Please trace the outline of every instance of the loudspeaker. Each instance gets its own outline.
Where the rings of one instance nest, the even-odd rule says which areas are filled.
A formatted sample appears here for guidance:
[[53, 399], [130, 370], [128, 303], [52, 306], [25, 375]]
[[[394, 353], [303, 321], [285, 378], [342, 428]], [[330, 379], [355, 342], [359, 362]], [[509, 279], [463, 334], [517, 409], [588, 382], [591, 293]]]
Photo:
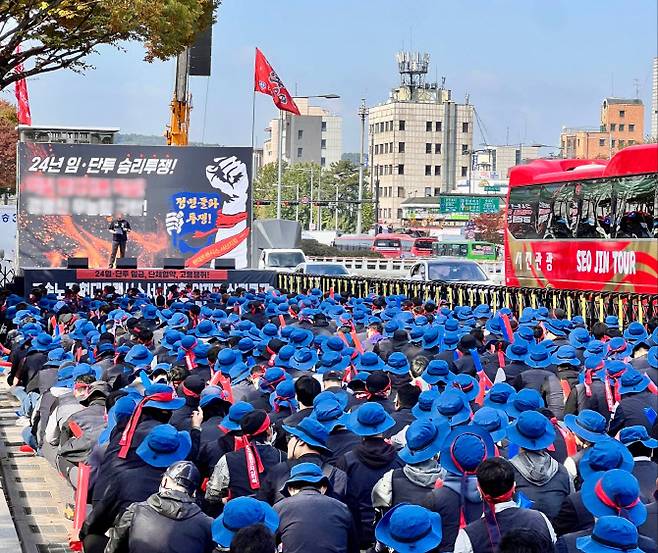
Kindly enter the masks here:
[[67, 260], [67, 269], [88, 269], [89, 265], [88, 258], [86, 257], [69, 257]]
[[131, 257], [125, 257], [123, 258], [116, 258], [116, 269], [137, 269], [137, 258]]
[[184, 269], [185, 265], [185, 262], [183, 258], [163, 258], [163, 269]]
[[214, 262], [215, 269], [235, 269], [235, 259], [231, 258], [217, 258]]

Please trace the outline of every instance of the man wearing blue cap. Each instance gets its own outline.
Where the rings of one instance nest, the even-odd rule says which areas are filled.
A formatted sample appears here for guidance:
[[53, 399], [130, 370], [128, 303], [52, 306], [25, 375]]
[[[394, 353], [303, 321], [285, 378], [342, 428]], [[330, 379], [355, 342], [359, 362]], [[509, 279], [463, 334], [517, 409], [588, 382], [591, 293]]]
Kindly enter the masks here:
[[380, 551], [380, 543], [394, 553], [426, 553], [440, 551], [439, 545], [442, 539], [441, 516], [417, 505], [400, 504], [388, 512], [377, 525], [375, 533], [378, 542], [376, 551]]
[[658, 448], [658, 440], [650, 437], [645, 427], [640, 425], [636, 425], [624, 428], [620, 432], [618, 438], [620, 442], [626, 446], [633, 458], [634, 462], [632, 473], [638, 480], [643, 502], [647, 503], [652, 500], [658, 478], [658, 464], [652, 460], [654, 453]]
[[328, 479], [318, 465], [311, 463], [300, 463], [292, 468], [290, 475], [285, 484], [287, 497], [275, 504], [274, 509], [280, 517], [279, 529], [277, 534], [286, 553], [336, 553], [356, 553], [360, 551], [353, 519], [349, 509], [341, 502], [325, 495], [329, 485]]
[[609, 434], [614, 437], [622, 428], [635, 425], [643, 425], [650, 433], [652, 429], [652, 424], [646, 414], [648, 409], [654, 413], [658, 412], [658, 392], [649, 377], [632, 368], [628, 367], [619, 379], [619, 393], [621, 397], [610, 423]]

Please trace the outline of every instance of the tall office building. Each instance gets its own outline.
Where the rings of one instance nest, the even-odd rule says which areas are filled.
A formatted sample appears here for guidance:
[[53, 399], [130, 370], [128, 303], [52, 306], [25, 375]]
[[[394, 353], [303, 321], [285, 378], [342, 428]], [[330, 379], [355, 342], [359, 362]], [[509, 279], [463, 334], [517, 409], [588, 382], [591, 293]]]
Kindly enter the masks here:
[[[326, 109], [315, 106], [311, 106], [307, 98], [295, 98], [295, 102], [300, 110], [301, 116], [296, 116], [284, 111], [283, 144], [283, 160], [289, 163], [306, 162], [314, 162], [327, 167], [336, 162], [341, 160], [342, 152], [342, 117], [334, 115]], [[280, 120], [276, 118], [271, 121], [268, 130], [270, 134], [263, 146], [263, 164], [276, 162], [278, 158]]]
[[368, 108], [371, 181], [379, 198], [379, 222], [396, 225], [401, 223], [402, 213], [401, 203], [408, 198], [437, 196], [442, 193], [455, 191], [458, 179], [467, 177], [473, 144], [473, 107], [467, 103], [459, 104], [453, 100], [451, 91], [442, 84], [426, 82], [430, 58], [428, 54], [413, 52], [401, 52], [397, 56], [401, 85], [391, 90], [387, 102]]
[[658, 140], [658, 56], [653, 59], [653, 85], [651, 93], [651, 138], [654, 140]]

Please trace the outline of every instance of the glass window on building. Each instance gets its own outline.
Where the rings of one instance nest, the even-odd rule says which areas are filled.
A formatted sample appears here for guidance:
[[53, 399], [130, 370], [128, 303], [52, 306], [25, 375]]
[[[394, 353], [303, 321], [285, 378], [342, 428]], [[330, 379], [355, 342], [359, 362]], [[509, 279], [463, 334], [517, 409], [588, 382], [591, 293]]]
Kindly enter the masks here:
[[397, 211], [397, 217], [398, 219], [402, 219], [403, 215], [403, 211], [402, 208], [398, 208]]
[[603, 147], [604, 145], [605, 147], [605, 140], [604, 138], [600, 138], [599, 141], [599, 146]]
[[321, 165], [323, 168], [326, 164], [326, 159], [325, 157], [321, 157]]
[[463, 122], [462, 125], [462, 132], [464, 133], [468, 133], [469, 131], [469, 123], [467, 122]]
[[620, 110], [619, 113], [619, 117], [621, 118], [625, 118], [625, 110]]
[[437, 197], [440, 195], [440, 188], [436, 187], [434, 189], [434, 196]]
[[406, 123], [406, 121], [404, 120], [400, 120], [399, 123], [399, 130], [401, 131], [405, 131]]
[[424, 192], [424, 196], [427, 197], [431, 197], [432, 193], [432, 191], [431, 187], [425, 187]]
[[611, 147], [613, 147], [613, 149], [616, 145], [616, 141], [615, 139], [611, 139]]
[[432, 144], [430, 143], [426, 143], [426, 150], [425, 148], [426, 154], [431, 154], [432, 152]]
[[466, 166], [462, 166], [461, 169], [461, 176], [463, 177], [467, 177], [468, 173], [468, 167]]
[[432, 123], [431, 121], [427, 121], [426, 124], [426, 132], [431, 132], [432, 130]]
[[327, 143], [326, 139], [321, 139], [321, 149], [326, 149], [327, 145]]
[[464, 155], [468, 154], [469, 150], [468, 144], [462, 144], [462, 149], [461, 147], [462, 153], [462, 155]]
[[405, 142], [399, 142], [398, 148], [398, 152], [400, 153], [404, 153], [405, 151], [405, 146], [406, 146]]
[[610, 123], [610, 131], [615, 131], [616, 129], [616, 124], [614, 123]]
[[619, 124], [619, 131], [622, 132], [625, 130], [625, 124]]
[[440, 154], [441, 152], [441, 145], [440, 143], [436, 143], [434, 146], [434, 153], [436, 154]]
[[298, 140], [302, 140], [303, 138], [303, 130], [298, 130], [297, 137]]
[[297, 157], [300, 158], [303, 156], [303, 149], [304, 148], [300, 147], [298, 148], [297, 149]]
[[324, 132], [327, 130], [327, 123], [326, 121], [322, 121], [321, 124], [321, 131]]
[[442, 122], [440, 121], [436, 121], [435, 124], [435, 131], [438, 132], [442, 132]]
[[635, 130], [635, 124], [629, 124], [628, 127], [628, 131], [630, 132], [634, 132]]
[[439, 165], [435, 165], [434, 168], [434, 175], [436, 176], [440, 176], [441, 174], [441, 166]]
[[405, 196], [404, 191], [404, 187], [398, 187], [397, 190], [397, 197], [400, 198], [404, 198]]
[[427, 176], [431, 176], [432, 172], [432, 166], [430, 165], [426, 165], [425, 168], [425, 175]]
[[400, 175], [404, 175], [404, 164], [398, 164], [398, 174]]

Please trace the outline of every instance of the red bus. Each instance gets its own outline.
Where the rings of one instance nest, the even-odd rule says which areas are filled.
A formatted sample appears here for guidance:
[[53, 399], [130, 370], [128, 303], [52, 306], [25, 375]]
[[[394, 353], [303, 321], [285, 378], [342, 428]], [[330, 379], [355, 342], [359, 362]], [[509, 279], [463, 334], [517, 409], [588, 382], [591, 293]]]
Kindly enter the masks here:
[[658, 293], [658, 144], [629, 146], [608, 160], [538, 160], [511, 169], [507, 205], [505, 241], [506, 285], [511, 286], [647, 293]]
[[432, 244], [438, 240], [432, 237], [416, 237], [406, 234], [395, 234], [383, 233], [375, 236], [371, 250], [380, 253], [383, 257], [392, 258], [427, 257], [432, 256]]

